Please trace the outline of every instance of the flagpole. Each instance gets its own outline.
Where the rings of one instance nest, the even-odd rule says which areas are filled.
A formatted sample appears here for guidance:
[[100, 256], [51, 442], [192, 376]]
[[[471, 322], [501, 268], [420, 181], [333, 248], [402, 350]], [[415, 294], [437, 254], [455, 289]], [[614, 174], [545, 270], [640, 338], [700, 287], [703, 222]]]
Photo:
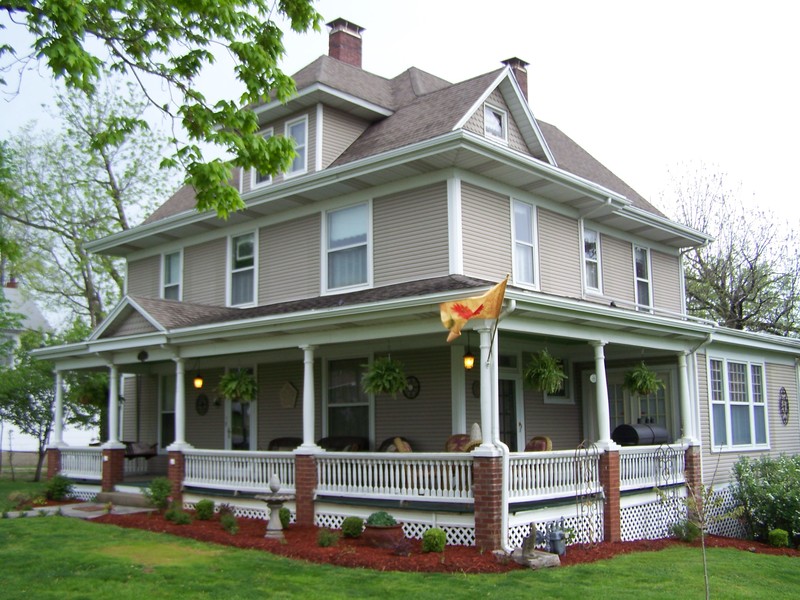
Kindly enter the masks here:
[[495, 321], [492, 331], [490, 342], [489, 351], [487, 359], [487, 364], [490, 362], [493, 350], [495, 336], [498, 328], [499, 320], [499, 316]]

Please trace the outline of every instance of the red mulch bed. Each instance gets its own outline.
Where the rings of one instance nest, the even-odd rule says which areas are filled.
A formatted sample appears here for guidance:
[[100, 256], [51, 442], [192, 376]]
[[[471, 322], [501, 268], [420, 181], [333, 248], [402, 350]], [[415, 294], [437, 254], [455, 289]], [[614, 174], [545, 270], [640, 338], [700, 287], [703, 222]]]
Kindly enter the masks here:
[[[249, 549], [259, 549], [290, 558], [347, 567], [364, 568], [386, 571], [479, 573], [500, 573], [522, 568], [511, 560], [500, 561], [490, 552], [481, 553], [475, 547], [459, 546], [447, 546], [443, 554], [422, 552], [420, 540], [408, 540], [409, 555], [398, 555], [394, 550], [368, 547], [361, 539], [340, 538], [336, 546], [324, 548], [317, 544], [318, 528], [290, 525], [284, 532], [286, 543], [264, 538], [267, 521], [250, 518], [238, 518], [239, 530], [234, 536], [223, 530], [217, 518], [210, 521], [195, 520], [189, 525], [175, 525], [156, 513], [138, 513], [127, 515], [103, 515], [91, 521], [172, 534], [202, 541]], [[561, 565], [571, 565], [607, 559], [620, 554], [647, 551], [657, 551], [683, 542], [667, 539], [568, 546], [565, 556], [561, 557]], [[798, 550], [773, 548], [753, 541], [711, 536], [705, 541], [708, 547], [729, 547], [757, 553], [800, 556]]]

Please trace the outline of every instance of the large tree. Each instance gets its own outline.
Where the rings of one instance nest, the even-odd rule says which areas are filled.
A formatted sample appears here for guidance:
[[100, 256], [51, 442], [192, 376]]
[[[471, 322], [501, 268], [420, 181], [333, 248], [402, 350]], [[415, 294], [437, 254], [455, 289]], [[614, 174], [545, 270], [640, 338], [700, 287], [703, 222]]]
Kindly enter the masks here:
[[[214, 209], [222, 217], [244, 206], [236, 188], [228, 185], [232, 167], [255, 168], [260, 172], [274, 174], [288, 167], [294, 155], [292, 141], [282, 136], [261, 137], [256, 116], [246, 107], [272, 97], [285, 102], [294, 91], [294, 83], [278, 66], [285, 51], [278, 21], [285, 19], [294, 31], [318, 30], [321, 18], [312, 5], [314, 0], [217, 0], [210, 2], [179, 0], [0, 0], [0, 11], [5, 11], [13, 24], [26, 28], [33, 40], [31, 48], [15, 48], [0, 43], [0, 57], [5, 74], [19, 72], [31, 61], [43, 61], [69, 87], [93, 96], [101, 73], [106, 69], [127, 74], [141, 85], [154, 105], [181, 124], [183, 132], [175, 137], [175, 151], [167, 163], [184, 165], [188, 182], [196, 189], [198, 210]], [[238, 99], [209, 100], [195, 87], [195, 81], [215, 60], [215, 53], [226, 52], [235, 60], [234, 72], [246, 89]], [[206, 159], [201, 144], [211, 144], [230, 156], [230, 160]], [[157, 93], [163, 84], [169, 89], [166, 95]]]
[[795, 336], [800, 332], [797, 295], [800, 290], [800, 259], [797, 234], [773, 214], [758, 208], [755, 203], [745, 204], [736, 188], [729, 185], [725, 175], [702, 166], [675, 182], [674, 189], [666, 198], [672, 205], [677, 221], [712, 235], [715, 239], [706, 246], [688, 250], [684, 253], [687, 305], [690, 314], [713, 321], [734, 329]]
[[109, 256], [88, 253], [85, 246], [92, 240], [126, 230], [145, 216], [175, 186], [175, 177], [157, 166], [165, 147], [144, 124], [143, 113], [147, 104], [133, 87], [112, 80], [106, 82], [91, 101], [78, 92], [66, 93], [57, 100], [59, 130], [40, 133], [28, 125], [8, 143], [13, 174], [13, 192], [0, 205], [0, 217], [7, 226], [4, 235], [29, 250], [11, 262], [16, 274], [23, 276], [25, 284], [45, 305], [71, 322], [75, 319], [84, 320], [94, 329], [123, 292], [124, 278], [121, 261]]

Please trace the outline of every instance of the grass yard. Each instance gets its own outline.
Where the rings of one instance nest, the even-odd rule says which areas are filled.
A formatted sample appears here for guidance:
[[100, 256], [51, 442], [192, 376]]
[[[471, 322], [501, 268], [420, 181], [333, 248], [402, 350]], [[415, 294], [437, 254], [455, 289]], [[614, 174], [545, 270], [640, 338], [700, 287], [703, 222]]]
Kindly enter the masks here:
[[34, 468], [15, 468], [15, 480], [11, 480], [11, 473], [5, 464], [0, 475], [0, 513], [14, 509], [12, 503], [8, 501], [8, 495], [12, 492], [18, 491], [30, 493], [34, 496], [44, 494], [45, 482], [33, 482]]
[[[0, 521], [0, 587], [3, 599], [111, 599], [116, 600], [149, 598], [191, 599], [306, 598], [415, 598], [574, 598], [582, 600], [597, 598], [623, 598], [648, 599], [701, 598], [705, 597], [700, 549], [677, 547], [659, 552], [631, 554], [596, 563], [534, 572], [522, 570], [502, 575], [454, 575], [381, 572], [314, 565], [273, 556], [267, 553], [206, 544], [171, 536], [58, 517], [32, 517]], [[763, 555], [725, 549], [709, 549], [708, 556], [712, 598], [796, 598], [800, 592], [800, 565], [797, 558]]]

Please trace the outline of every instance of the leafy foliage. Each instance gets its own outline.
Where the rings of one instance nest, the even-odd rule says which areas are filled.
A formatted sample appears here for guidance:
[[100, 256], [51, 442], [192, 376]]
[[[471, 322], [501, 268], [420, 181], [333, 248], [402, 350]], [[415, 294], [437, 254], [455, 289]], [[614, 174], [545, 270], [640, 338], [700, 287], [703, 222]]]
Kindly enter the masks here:
[[172, 484], [168, 478], [164, 477], [156, 477], [151, 481], [150, 486], [142, 490], [145, 496], [153, 506], [160, 510], [167, 509], [171, 502]]
[[774, 529], [768, 532], [768, 542], [771, 546], [780, 548], [784, 548], [789, 546], [789, 542], [788, 531], [781, 529]]
[[[165, 164], [184, 164], [188, 183], [196, 188], [198, 210], [214, 209], [222, 219], [244, 205], [235, 187], [228, 185], [232, 167], [255, 168], [260, 172], [273, 174], [288, 167], [294, 155], [291, 141], [281, 136], [261, 137], [257, 116], [246, 107], [270, 97], [285, 102], [294, 91], [294, 83], [278, 66], [285, 52], [281, 29], [275, 19], [286, 19], [293, 31], [319, 30], [321, 18], [309, 0], [224, 0], [188, 3], [180, 0], [87, 0], [83, 2], [12, 2], [2, 7], [35, 38], [27, 56], [24, 49], [0, 44], [0, 58], [16, 55], [16, 61], [42, 60], [69, 88], [94, 96], [102, 70], [126, 74], [138, 82], [153, 105], [183, 126], [183, 134], [175, 134], [175, 151]], [[235, 63], [234, 73], [245, 89], [237, 100], [225, 99], [214, 102], [201, 94], [195, 80], [216, 60], [214, 51], [226, 52]], [[216, 153], [233, 155], [232, 161], [206, 160], [200, 144], [212, 144]], [[8, 73], [15, 62], [3, 65]]]
[[238, 521], [235, 515], [231, 512], [220, 512], [220, 524], [223, 529], [230, 534], [234, 535], [238, 533], [239, 529]]
[[361, 384], [364, 391], [368, 393], [378, 394], [383, 393], [389, 394], [395, 397], [397, 393], [406, 388], [407, 380], [403, 365], [400, 361], [394, 360], [389, 356], [375, 358], [371, 364], [363, 366], [367, 369], [362, 378]]
[[195, 515], [198, 520], [209, 520], [213, 518], [214, 512], [214, 504], [213, 500], [207, 499], [200, 499], [195, 505]]
[[317, 538], [317, 542], [320, 547], [331, 547], [337, 545], [339, 538], [339, 533], [335, 531], [328, 528], [323, 528], [318, 531]]
[[657, 392], [665, 387], [665, 383], [642, 361], [642, 362], [626, 372], [624, 376], [624, 387], [630, 391], [643, 395], [649, 395]]
[[248, 402], [256, 399], [258, 392], [257, 383], [253, 374], [247, 369], [230, 369], [221, 378], [218, 385], [219, 391], [223, 396], [233, 401], [242, 402]]
[[281, 507], [279, 510], [279, 519], [281, 523], [282, 528], [285, 529], [290, 525], [291, 521], [291, 511], [285, 507]]
[[545, 348], [541, 352], [533, 353], [523, 375], [525, 383], [536, 389], [550, 394], [558, 392], [562, 389], [564, 380], [568, 379], [563, 369], [563, 362], [553, 357]]
[[345, 538], [357, 538], [363, 533], [364, 521], [362, 518], [355, 516], [349, 516], [344, 519], [342, 523], [342, 533]]
[[369, 526], [393, 526], [397, 524], [396, 519], [391, 515], [385, 511], [376, 511], [369, 515], [365, 522]]
[[48, 480], [45, 486], [45, 497], [50, 500], [60, 501], [68, 498], [72, 496], [74, 488], [73, 483], [67, 478], [60, 475], [56, 475], [49, 480]]
[[743, 506], [745, 519], [753, 535], [759, 539], [766, 540], [770, 531], [774, 529], [784, 529], [793, 537], [800, 534], [800, 456], [781, 455], [775, 458], [767, 456], [754, 460], [747, 457], [741, 457], [734, 466], [736, 484], [734, 488], [734, 497]]
[[446, 541], [446, 533], [443, 529], [436, 527], [432, 527], [425, 531], [422, 538], [422, 548], [423, 552], [435, 552], [439, 553], [444, 552]]

